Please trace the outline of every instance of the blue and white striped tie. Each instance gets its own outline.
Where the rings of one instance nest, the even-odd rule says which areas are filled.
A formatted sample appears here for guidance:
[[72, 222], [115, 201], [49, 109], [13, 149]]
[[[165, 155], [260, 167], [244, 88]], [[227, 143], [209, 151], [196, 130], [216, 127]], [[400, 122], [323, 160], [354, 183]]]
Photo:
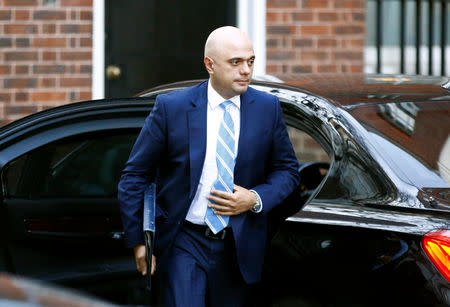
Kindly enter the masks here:
[[[217, 142], [216, 151], [216, 160], [218, 171], [218, 176], [213, 186], [214, 189], [231, 193], [233, 192], [234, 180], [234, 170], [236, 154], [235, 146], [236, 146], [235, 142], [234, 123], [228, 109], [232, 102], [227, 100], [219, 104], [224, 110], [223, 118], [220, 125]], [[229, 216], [224, 216], [216, 215], [211, 208], [208, 207], [205, 218], [206, 223], [214, 234], [218, 233], [228, 225]]]

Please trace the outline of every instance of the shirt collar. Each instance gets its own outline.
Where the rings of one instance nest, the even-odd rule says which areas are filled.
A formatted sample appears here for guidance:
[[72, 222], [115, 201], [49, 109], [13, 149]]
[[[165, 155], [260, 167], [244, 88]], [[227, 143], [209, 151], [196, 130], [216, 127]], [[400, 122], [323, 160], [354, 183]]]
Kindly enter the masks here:
[[[211, 109], [213, 109], [220, 105], [222, 102], [226, 100], [212, 87], [210, 80], [208, 82], [208, 88], [207, 92], [208, 98], [208, 103]], [[240, 95], [237, 95], [229, 99], [239, 110], [240, 108]]]

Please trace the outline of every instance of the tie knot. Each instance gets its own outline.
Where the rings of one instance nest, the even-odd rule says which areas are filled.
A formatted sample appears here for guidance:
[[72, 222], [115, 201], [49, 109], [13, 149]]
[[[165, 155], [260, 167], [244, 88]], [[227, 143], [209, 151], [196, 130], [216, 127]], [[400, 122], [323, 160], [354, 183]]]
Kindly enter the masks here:
[[229, 100], [226, 100], [224, 101], [219, 105], [224, 109], [225, 109], [231, 104], [233, 103]]

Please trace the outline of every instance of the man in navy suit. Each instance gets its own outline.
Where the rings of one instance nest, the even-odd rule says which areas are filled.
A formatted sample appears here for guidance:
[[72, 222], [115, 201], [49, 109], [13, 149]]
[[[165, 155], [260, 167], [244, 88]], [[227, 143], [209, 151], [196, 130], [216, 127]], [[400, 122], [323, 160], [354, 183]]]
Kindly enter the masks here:
[[[277, 97], [249, 88], [255, 57], [251, 41], [245, 33], [235, 27], [221, 27], [211, 33], [205, 45], [204, 63], [209, 76], [209, 80], [192, 87], [159, 96], [132, 150], [119, 184], [119, 200], [127, 245], [134, 248], [138, 271], [147, 274], [142, 223], [143, 194], [149, 182], [156, 182], [156, 225], [154, 253], [151, 274], [157, 269], [164, 278], [165, 306], [244, 306], [247, 295], [247, 285], [260, 281], [265, 251], [268, 212], [283, 201], [298, 184], [298, 164], [282, 118], [282, 111]], [[225, 178], [231, 178], [231, 188], [226, 188]]]

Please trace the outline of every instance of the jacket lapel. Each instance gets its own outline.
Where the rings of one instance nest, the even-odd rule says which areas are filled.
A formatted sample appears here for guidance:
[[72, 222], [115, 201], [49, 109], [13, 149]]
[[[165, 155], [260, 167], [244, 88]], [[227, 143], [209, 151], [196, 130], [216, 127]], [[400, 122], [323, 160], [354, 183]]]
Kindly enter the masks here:
[[191, 110], [188, 111], [189, 147], [190, 171], [190, 199], [193, 198], [197, 189], [201, 174], [206, 152], [206, 140], [207, 118], [207, 82], [204, 82], [199, 88], [197, 96], [193, 97], [190, 102], [191, 106]]
[[[189, 146], [190, 172], [190, 200], [194, 197], [197, 190], [206, 153], [207, 125], [207, 82], [204, 82], [199, 88], [198, 95], [192, 97], [190, 102], [191, 108], [188, 112]], [[248, 135], [248, 130], [251, 126], [250, 119], [251, 106], [254, 101], [248, 91], [241, 95], [240, 120], [240, 131], [238, 147], [238, 153], [236, 159], [234, 174], [234, 180], [237, 184], [241, 181], [239, 171], [242, 167], [245, 160], [245, 155], [251, 142]]]
[[[241, 172], [245, 163], [247, 160], [245, 156], [249, 151], [250, 146], [252, 141], [249, 135], [248, 131], [255, 123], [250, 122], [251, 120], [251, 116], [252, 106], [253, 100], [251, 95], [249, 95], [248, 91], [241, 95], [240, 118], [240, 130], [238, 146], [238, 153], [236, 158], [236, 162], [234, 172], [234, 183], [238, 185], [243, 185], [243, 182], [245, 182], [245, 173]], [[239, 215], [231, 216], [230, 221], [233, 229], [233, 233], [236, 241], [237, 237], [241, 230], [246, 214], [241, 214]]]
[[249, 123], [250, 119], [251, 105], [254, 102], [250, 94], [249, 96], [248, 91], [241, 95], [240, 118], [240, 130], [238, 146], [238, 153], [236, 158], [236, 162], [234, 172], [234, 180], [237, 185], [240, 181], [240, 170], [243, 165], [244, 161], [246, 161], [245, 156], [248, 151], [248, 147], [251, 142], [248, 135], [248, 131], [251, 127], [252, 123]]

